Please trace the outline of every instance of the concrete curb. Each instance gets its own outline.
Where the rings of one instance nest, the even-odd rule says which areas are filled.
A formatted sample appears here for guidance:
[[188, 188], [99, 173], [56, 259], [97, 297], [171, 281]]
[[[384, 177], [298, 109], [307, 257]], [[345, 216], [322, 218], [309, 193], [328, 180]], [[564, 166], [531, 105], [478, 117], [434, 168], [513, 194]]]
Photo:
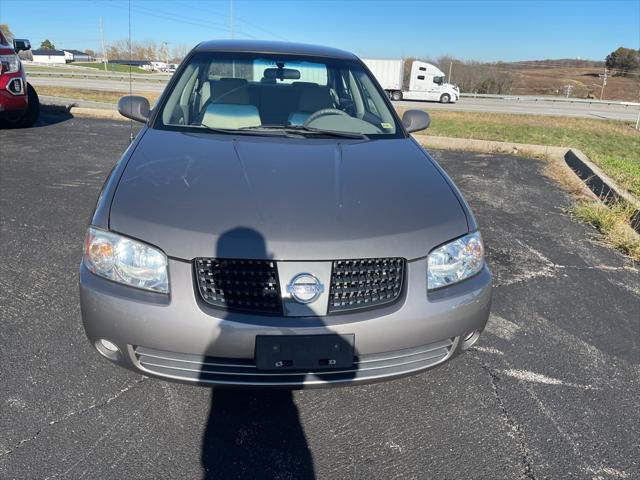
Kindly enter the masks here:
[[415, 135], [416, 140], [426, 147], [445, 149], [466, 150], [488, 153], [497, 153], [530, 155], [547, 158], [552, 161], [575, 174], [582, 181], [584, 193], [591, 197], [609, 205], [624, 199], [634, 208], [630, 224], [635, 231], [640, 233], [640, 201], [627, 191], [621, 187], [598, 167], [581, 151], [573, 148], [505, 142], [422, 135]]
[[120, 115], [115, 104], [100, 102], [78, 100], [69, 98], [41, 96], [41, 110], [45, 112], [68, 114], [74, 116], [86, 118], [93, 118], [106, 119], [120, 121], [129, 121], [121, 115]]

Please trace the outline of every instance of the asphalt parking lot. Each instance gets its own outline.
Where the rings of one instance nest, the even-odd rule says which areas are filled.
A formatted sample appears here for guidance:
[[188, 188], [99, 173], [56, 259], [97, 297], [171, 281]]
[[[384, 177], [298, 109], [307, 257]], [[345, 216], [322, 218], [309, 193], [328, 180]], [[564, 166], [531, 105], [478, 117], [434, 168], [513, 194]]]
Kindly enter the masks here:
[[494, 275], [494, 304], [487, 330], [475, 348], [441, 367], [397, 381], [349, 388], [287, 392], [220, 391], [145, 378], [114, 366], [99, 356], [86, 341], [80, 319], [77, 279], [84, 230], [104, 177], [128, 144], [128, 123], [45, 115], [38, 128], [0, 132], [0, 478], [214, 478], [343, 479], [347, 478], [532, 479], [553, 478], [640, 479], [640, 273], [638, 265], [600, 244], [599, 233], [565, 213], [572, 200], [541, 173], [544, 163], [524, 158], [454, 152], [432, 152], [465, 194], [481, 225]]

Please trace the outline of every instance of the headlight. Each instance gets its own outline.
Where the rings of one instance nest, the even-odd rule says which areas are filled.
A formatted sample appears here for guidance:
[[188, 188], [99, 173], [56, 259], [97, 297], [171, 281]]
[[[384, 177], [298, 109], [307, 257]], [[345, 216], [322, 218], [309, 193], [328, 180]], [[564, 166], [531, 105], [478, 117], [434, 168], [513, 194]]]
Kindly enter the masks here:
[[428, 289], [431, 290], [453, 284], [463, 280], [477, 273], [482, 269], [484, 262], [484, 250], [481, 236], [479, 232], [474, 232], [437, 248], [430, 253], [428, 257], [427, 276]]
[[153, 247], [117, 234], [89, 227], [85, 239], [83, 253], [83, 262], [90, 271], [102, 277], [131, 286], [147, 290], [164, 293], [169, 293], [166, 255], [161, 251]]
[[18, 56], [14, 54], [8, 55], [0, 55], [0, 73], [13, 73], [18, 71], [20, 67], [20, 64]]

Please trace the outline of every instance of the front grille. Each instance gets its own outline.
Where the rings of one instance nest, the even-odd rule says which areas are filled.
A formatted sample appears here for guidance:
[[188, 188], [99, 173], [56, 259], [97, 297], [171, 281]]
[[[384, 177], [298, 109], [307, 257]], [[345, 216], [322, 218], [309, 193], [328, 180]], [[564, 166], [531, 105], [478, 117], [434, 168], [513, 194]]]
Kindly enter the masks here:
[[222, 259], [206, 258], [195, 259], [194, 264], [196, 279], [201, 297], [205, 302], [213, 306], [230, 310], [274, 314], [282, 314], [282, 308], [276, 261], [266, 260]]
[[381, 306], [395, 302], [399, 297], [402, 291], [404, 277], [405, 263], [404, 258], [378, 258], [374, 259], [348, 260], [333, 261], [331, 283], [329, 297], [328, 313], [341, 313]]

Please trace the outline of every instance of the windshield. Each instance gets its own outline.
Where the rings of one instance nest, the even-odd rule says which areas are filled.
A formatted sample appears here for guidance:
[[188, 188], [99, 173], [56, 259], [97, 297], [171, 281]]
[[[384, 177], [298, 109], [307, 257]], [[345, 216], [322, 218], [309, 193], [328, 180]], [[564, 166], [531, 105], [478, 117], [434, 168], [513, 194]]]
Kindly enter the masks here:
[[274, 56], [266, 54], [204, 52], [195, 54], [181, 72], [166, 96], [155, 124], [159, 128], [213, 130], [226, 133], [242, 132], [247, 134], [279, 130], [307, 134], [357, 135], [370, 138], [399, 137], [402, 133], [382, 94], [370, 76], [357, 61], [353, 61], [297, 56]]

